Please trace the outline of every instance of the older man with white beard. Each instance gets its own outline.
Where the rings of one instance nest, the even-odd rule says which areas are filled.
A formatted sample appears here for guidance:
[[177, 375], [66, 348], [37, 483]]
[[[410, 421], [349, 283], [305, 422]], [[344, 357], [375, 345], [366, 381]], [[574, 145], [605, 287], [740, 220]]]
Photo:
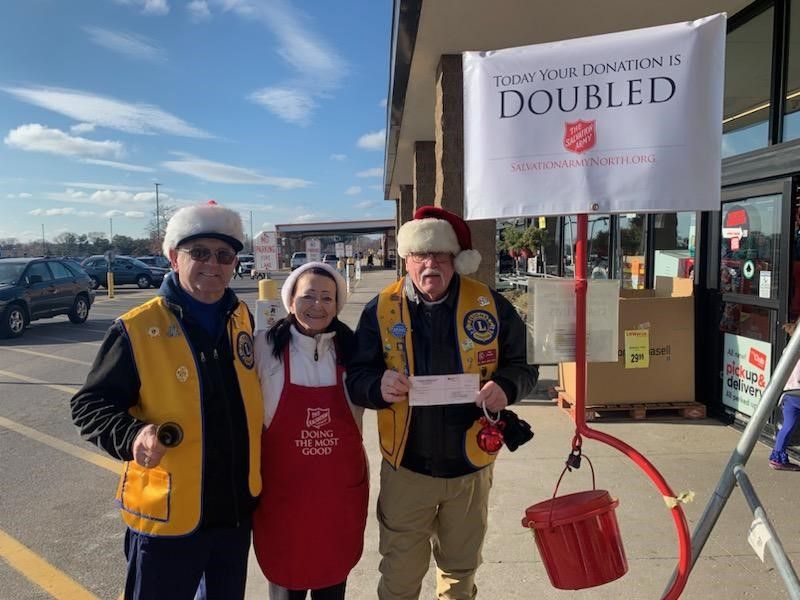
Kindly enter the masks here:
[[[484, 411], [497, 412], [527, 395], [536, 383], [539, 369], [526, 363], [525, 325], [511, 304], [488, 286], [464, 275], [477, 271], [481, 256], [472, 248], [469, 228], [460, 217], [439, 207], [423, 206], [398, 231], [398, 254], [404, 258], [408, 275], [387, 287], [364, 308], [356, 333], [356, 352], [348, 369], [347, 386], [353, 403], [377, 410], [382, 461], [378, 515], [380, 531], [381, 575], [377, 593], [380, 600], [418, 599], [432, 550], [437, 564], [437, 590], [440, 599], [474, 599], [478, 591], [474, 582], [487, 526], [488, 498], [496, 454], [477, 443]], [[409, 406], [410, 376], [461, 374], [477, 373], [481, 384], [474, 403]]]

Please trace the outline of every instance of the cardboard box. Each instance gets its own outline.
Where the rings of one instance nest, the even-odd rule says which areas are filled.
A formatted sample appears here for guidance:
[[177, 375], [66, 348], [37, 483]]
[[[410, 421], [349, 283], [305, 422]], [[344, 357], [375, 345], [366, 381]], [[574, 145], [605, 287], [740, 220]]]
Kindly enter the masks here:
[[[586, 406], [678, 402], [691, 402], [695, 401], [694, 316], [693, 281], [688, 279], [657, 277], [655, 290], [620, 290], [618, 359], [616, 363], [587, 363]], [[624, 356], [625, 330], [649, 329], [649, 368], [626, 369]], [[575, 362], [559, 364], [560, 385], [572, 399], [576, 397]]]

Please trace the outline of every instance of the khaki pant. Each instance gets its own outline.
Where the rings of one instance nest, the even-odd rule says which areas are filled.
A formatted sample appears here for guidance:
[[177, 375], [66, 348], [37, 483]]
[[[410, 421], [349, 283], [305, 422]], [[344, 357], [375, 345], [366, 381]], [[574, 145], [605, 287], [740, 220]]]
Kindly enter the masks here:
[[378, 588], [379, 600], [410, 600], [419, 598], [422, 581], [428, 569], [432, 550], [437, 566], [437, 593], [440, 600], [470, 600], [476, 598], [475, 573], [481, 562], [481, 552], [487, 527], [488, 497], [492, 482], [493, 464], [475, 473], [455, 478], [439, 478], [418, 474], [401, 467], [396, 471], [384, 460], [381, 467], [381, 484], [377, 510], [380, 530], [381, 576]]

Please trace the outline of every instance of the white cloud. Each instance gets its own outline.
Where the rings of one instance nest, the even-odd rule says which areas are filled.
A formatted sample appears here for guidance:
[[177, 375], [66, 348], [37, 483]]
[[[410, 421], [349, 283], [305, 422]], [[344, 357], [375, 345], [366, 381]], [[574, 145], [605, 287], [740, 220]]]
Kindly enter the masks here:
[[[53, 192], [45, 194], [44, 197], [54, 201], [87, 204], [103, 206], [120, 206], [127, 209], [134, 204], [155, 206], [155, 192], [140, 192], [134, 193], [122, 190], [104, 189], [96, 189], [90, 194], [69, 188], [62, 192]], [[159, 196], [165, 200], [173, 200], [168, 194], [161, 193]]]
[[230, 11], [244, 18], [257, 21], [269, 28], [278, 39], [278, 54], [302, 75], [310, 79], [316, 79], [318, 86], [327, 87], [334, 85], [344, 76], [347, 70], [347, 64], [339, 55], [322, 37], [318, 36], [304, 26], [304, 15], [298, 12], [293, 5], [285, 0], [274, 0], [268, 3], [261, 0], [216, 0], [216, 4], [220, 5], [225, 11]]
[[133, 218], [138, 219], [143, 218], [147, 215], [143, 212], [139, 211], [125, 211], [113, 209], [102, 214], [103, 217], [108, 218], [116, 218], [120, 217]]
[[275, 231], [275, 224], [270, 222], [263, 222], [260, 227], [260, 231]]
[[330, 155], [330, 160], [338, 161], [342, 161], [346, 160], [347, 156], [344, 154], [339, 154], [335, 153]]
[[[212, 0], [224, 11], [229, 11], [246, 19], [259, 22], [267, 27], [276, 36], [278, 43], [277, 53], [296, 72], [290, 83], [269, 86], [250, 95], [249, 99], [260, 103], [282, 118], [292, 123], [303, 124], [309, 122], [316, 103], [314, 99], [324, 96], [338, 85], [349, 69], [347, 62], [320, 36], [310, 30], [306, 25], [308, 19], [286, 0], [273, 0], [267, 3], [260, 0]], [[278, 111], [275, 106], [279, 99], [262, 96], [272, 90], [290, 92], [292, 96], [303, 99], [301, 103], [290, 110]], [[279, 105], [286, 109], [286, 102]], [[297, 116], [298, 111], [302, 114], [302, 118]]]
[[385, 145], [386, 130], [385, 129], [375, 132], [371, 132], [361, 136], [356, 143], [359, 148], [370, 150], [383, 150]]
[[58, 216], [76, 214], [76, 209], [72, 207], [66, 207], [64, 208], [42, 209], [40, 208], [29, 211], [29, 214], [35, 216]]
[[176, 172], [186, 174], [205, 181], [220, 183], [270, 185], [285, 189], [303, 188], [312, 185], [312, 182], [303, 179], [265, 176], [253, 170], [249, 169], [211, 161], [182, 154], [180, 160], [162, 162], [162, 166]]
[[311, 96], [302, 90], [280, 87], [273, 87], [262, 89], [252, 93], [248, 98], [252, 101], [263, 106], [287, 122], [305, 125], [310, 124], [310, 116], [315, 106], [315, 102]]
[[[117, 205], [135, 203], [155, 203], [155, 192], [140, 192], [135, 194], [123, 191], [103, 190], [98, 190], [91, 194], [88, 199], [90, 203], [102, 205]], [[163, 195], [159, 193], [159, 198]], [[169, 197], [165, 196], [165, 199]]]
[[317, 219], [319, 215], [313, 214], [303, 214], [292, 219], [292, 222], [296, 223], [311, 222]]
[[387, 106], [387, 98], [383, 97], [379, 102], [379, 106], [382, 108], [386, 108]]
[[383, 177], [383, 167], [378, 167], [366, 170], [356, 173], [356, 177], [363, 178], [379, 178]]
[[354, 205], [354, 208], [363, 209], [374, 207], [377, 203], [374, 201], [364, 201]]
[[187, 5], [187, 9], [190, 15], [191, 20], [196, 23], [211, 20], [211, 14], [206, 0], [191, 0]]
[[18, 194], [7, 194], [6, 198], [13, 199], [26, 199], [32, 197], [32, 194], [26, 192], [22, 192]]
[[135, 172], [154, 172], [155, 169], [148, 167], [113, 161], [97, 159], [83, 159], [81, 162], [94, 165], [105, 166], [118, 169]]
[[93, 211], [81, 210], [76, 213], [78, 216], [87, 217], [93, 217], [97, 214]]
[[170, 7], [167, 0], [115, 0], [118, 4], [134, 6], [140, 9], [143, 14], [157, 16], [162, 16], [168, 14], [170, 10]]
[[164, 50], [147, 37], [133, 33], [112, 30], [87, 25], [84, 29], [89, 35], [90, 42], [113, 51], [128, 58], [153, 62], [163, 62], [166, 58]]
[[41, 87], [17, 88], [2, 87], [1, 90], [23, 101], [69, 117], [77, 121], [93, 124], [131, 133], [144, 134], [166, 133], [179, 136], [203, 138], [213, 137], [207, 133], [190, 125], [181, 119], [153, 105], [147, 104], [134, 104], [77, 90], [62, 88]]
[[[64, 182], [63, 185], [69, 188], [76, 188], [97, 190], [100, 189], [116, 190], [137, 192], [142, 190], [144, 186], [131, 186], [89, 182]], [[164, 195], [164, 189], [163, 185], [159, 195]]]
[[95, 125], [91, 123], [79, 123], [71, 126], [70, 129], [71, 133], [77, 134], [92, 133], [95, 129]]
[[53, 129], [34, 123], [19, 126], [9, 132], [4, 141], [8, 146], [26, 151], [43, 152], [65, 156], [121, 156], [124, 148], [120, 142], [112, 141], [95, 141], [80, 137], [71, 136], [57, 129]]
[[381, 193], [381, 195], [384, 191], [384, 186], [381, 184], [375, 184], [377, 185], [368, 186], [372, 189]]
[[346, 195], [357, 195], [361, 193], [363, 189], [359, 186], [349, 186], [345, 192]]

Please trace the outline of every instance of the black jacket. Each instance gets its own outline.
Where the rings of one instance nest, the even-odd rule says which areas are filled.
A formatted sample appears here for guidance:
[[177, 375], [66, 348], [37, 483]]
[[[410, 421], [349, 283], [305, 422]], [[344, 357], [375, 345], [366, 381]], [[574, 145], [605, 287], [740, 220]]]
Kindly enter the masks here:
[[[476, 470], [465, 460], [463, 453], [463, 434], [482, 414], [481, 409], [473, 404], [447, 406], [413, 407], [408, 440], [401, 464], [412, 471], [438, 477], [457, 477]], [[406, 296], [412, 296], [408, 301], [414, 353], [415, 375], [438, 375], [459, 372], [459, 354], [455, 318], [460, 278], [454, 274], [447, 298], [439, 304], [424, 304], [407, 279]], [[533, 389], [538, 377], [538, 366], [527, 365], [525, 325], [511, 303], [492, 289], [498, 313], [499, 360], [498, 368], [492, 378], [504, 391], [511, 405], [526, 396]], [[380, 380], [386, 369], [378, 323], [376, 297], [366, 305], [356, 331], [356, 351], [348, 366], [347, 385], [351, 400], [356, 404], [367, 408], [378, 409], [389, 407], [380, 394]]]
[[[181, 306], [177, 276], [171, 274], [164, 281], [159, 292], [167, 301], [170, 308], [183, 322], [201, 379], [204, 447], [203, 460], [202, 527], [234, 526], [248, 519], [256, 501], [250, 494], [248, 482], [249, 464], [248, 434], [244, 405], [235, 369], [233, 351], [227, 327], [220, 327], [216, 340]], [[130, 415], [128, 410], [138, 402], [140, 382], [130, 343], [120, 322], [115, 322], [108, 331], [83, 387], [71, 400], [72, 417], [82, 436], [104, 450], [113, 457], [122, 460], [133, 460], [132, 447], [135, 437], [146, 424]], [[228, 288], [223, 299], [223, 311], [226, 324], [238, 303], [236, 295]]]

